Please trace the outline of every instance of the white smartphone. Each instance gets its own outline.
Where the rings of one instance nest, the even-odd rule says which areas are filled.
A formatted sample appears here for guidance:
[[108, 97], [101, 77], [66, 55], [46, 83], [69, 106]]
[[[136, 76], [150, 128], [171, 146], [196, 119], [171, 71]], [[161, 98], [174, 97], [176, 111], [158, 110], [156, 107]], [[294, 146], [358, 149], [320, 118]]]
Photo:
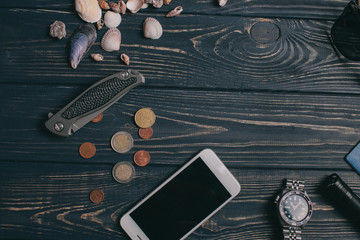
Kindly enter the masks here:
[[173, 240], [184, 239], [231, 200], [239, 193], [241, 188], [239, 183], [213, 151], [209, 149], [205, 149], [198, 154], [131, 209], [120, 219], [120, 224], [132, 240]]

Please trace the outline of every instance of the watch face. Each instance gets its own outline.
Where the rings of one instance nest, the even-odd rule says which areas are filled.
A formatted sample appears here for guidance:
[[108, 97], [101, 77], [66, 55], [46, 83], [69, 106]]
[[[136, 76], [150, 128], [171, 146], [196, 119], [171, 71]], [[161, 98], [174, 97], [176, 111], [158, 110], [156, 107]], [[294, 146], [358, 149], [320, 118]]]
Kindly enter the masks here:
[[295, 221], [299, 221], [303, 220], [307, 216], [309, 209], [307, 202], [305, 198], [299, 195], [294, 194], [289, 196], [285, 199], [284, 198], [283, 210], [286, 217], [291, 220]]
[[283, 220], [288, 224], [295, 226], [301, 226], [307, 223], [310, 218], [312, 214], [312, 204], [309, 198], [306, 193], [299, 191], [291, 191], [282, 196], [279, 203], [279, 212]]

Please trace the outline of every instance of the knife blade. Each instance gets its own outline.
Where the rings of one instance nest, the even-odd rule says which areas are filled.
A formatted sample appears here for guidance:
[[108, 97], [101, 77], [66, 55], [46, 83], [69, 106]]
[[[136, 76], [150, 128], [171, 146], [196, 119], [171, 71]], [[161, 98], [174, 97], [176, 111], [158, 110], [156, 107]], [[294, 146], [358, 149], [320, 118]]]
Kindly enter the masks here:
[[45, 123], [46, 128], [51, 132], [57, 135], [67, 137], [74, 133], [121, 98], [133, 88], [141, 84], [145, 83], [145, 79], [143, 75], [136, 71], [132, 70], [126, 70], [107, 77], [97, 82], [88, 88], [73, 100], [55, 114], [49, 113], [49, 118]]

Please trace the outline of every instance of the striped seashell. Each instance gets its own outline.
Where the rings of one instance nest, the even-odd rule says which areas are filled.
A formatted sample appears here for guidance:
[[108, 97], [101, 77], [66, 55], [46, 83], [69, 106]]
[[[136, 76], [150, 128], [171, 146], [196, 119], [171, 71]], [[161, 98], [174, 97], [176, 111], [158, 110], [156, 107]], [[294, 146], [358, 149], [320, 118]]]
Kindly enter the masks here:
[[179, 15], [183, 10], [182, 6], [177, 6], [176, 8], [172, 10], [168, 13], [167, 12], [166, 17], [175, 17]]
[[101, 46], [103, 49], [104, 50], [108, 52], [117, 51], [120, 49], [121, 41], [121, 32], [116, 28], [110, 28], [104, 35], [102, 38], [101, 42]]
[[162, 36], [163, 30], [161, 25], [159, 21], [154, 18], [150, 17], [147, 17], [144, 21], [143, 25], [144, 37], [147, 38], [154, 39], [158, 39]]

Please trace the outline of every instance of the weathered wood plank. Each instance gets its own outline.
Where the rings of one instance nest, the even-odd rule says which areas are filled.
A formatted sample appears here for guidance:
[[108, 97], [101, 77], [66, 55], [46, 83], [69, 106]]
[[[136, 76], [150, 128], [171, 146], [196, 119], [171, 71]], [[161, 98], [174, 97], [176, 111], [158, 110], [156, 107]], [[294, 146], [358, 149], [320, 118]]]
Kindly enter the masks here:
[[90, 51], [92, 53], [102, 53], [106, 57], [102, 63], [95, 62], [87, 55], [75, 71], [69, 65], [66, 48], [67, 40], [59, 41], [48, 36], [48, 26], [56, 19], [65, 21], [70, 36], [80, 22], [72, 12], [50, 12], [43, 10], [0, 9], [0, 15], [7, 15], [9, 24], [0, 26], [0, 32], [7, 32], [0, 38], [0, 81], [8, 83], [86, 84], [127, 67], [119, 60], [119, 54], [125, 52], [130, 56], [131, 67], [143, 73], [147, 79], [147, 86], [166, 87], [175, 87], [270, 90], [360, 93], [358, 77], [360, 63], [347, 61], [338, 57], [329, 41], [328, 31], [333, 22], [278, 19], [267, 19], [217, 16], [216, 17], [185, 15], [170, 19], [157, 15], [166, 31], [159, 40], [143, 39], [141, 27], [143, 21], [148, 15], [141, 14], [124, 16], [120, 29], [122, 33], [122, 47], [118, 53], [106, 53], [101, 48], [99, 42], [105, 29], [101, 30], [97, 41]]
[[[89, 163], [115, 163], [119, 158], [130, 159], [136, 150], [145, 149], [152, 153], [152, 164], [173, 164], [178, 165], [184, 163], [184, 156], [210, 146], [222, 155], [224, 161], [232, 166], [243, 167], [342, 169], [351, 169], [343, 159], [359, 139], [360, 132], [359, 127], [360, 111], [358, 107], [359, 97], [348, 95], [319, 95], [287, 93], [238, 92], [188, 91], [152, 89], [137, 87], [105, 112], [103, 120], [99, 123], [90, 123], [68, 138], [54, 136], [46, 130], [44, 124], [50, 111], [55, 113], [79, 94], [87, 86], [60, 87], [39, 85], [25, 86], [3, 84], [0, 93], [2, 97], [0, 103], [0, 126], [0, 160], [43, 161]], [[133, 120], [134, 113], [141, 107], [151, 107], [158, 117], [154, 126], [154, 136], [149, 140], [141, 140], [137, 134], [138, 129]], [[111, 135], [120, 130], [129, 131], [134, 136], [135, 146], [129, 153], [121, 155], [114, 152], [110, 146]], [[97, 155], [89, 160], [82, 159], [78, 153], [78, 147], [85, 141], [92, 141], [97, 147]]]
[[[112, 179], [111, 174], [112, 165], [101, 164], [95, 165], [75, 164], [21, 163], [7, 163], [1, 162], [0, 166], [3, 172], [0, 176], [1, 195], [0, 208], [0, 224], [1, 238], [62, 239], [102, 239], [106, 238], [127, 239], [118, 222], [120, 216], [136, 202], [144, 196], [177, 169], [175, 166], [149, 166], [142, 168], [136, 167], [137, 176], [129, 184], [119, 184]], [[232, 168], [231, 170], [242, 186], [242, 191], [234, 200], [188, 238], [193, 239], [280, 239], [280, 230], [273, 207], [274, 198], [281, 185], [283, 178], [306, 179], [306, 188], [314, 203], [314, 215], [304, 231], [302, 239], [358, 239], [360, 234], [350, 221], [343, 218], [341, 214], [330, 205], [318, 191], [318, 187], [325, 176], [333, 173], [328, 171], [305, 171], [237, 169]], [[355, 192], [360, 193], [360, 179], [354, 172], [341, 172], [341, 176]], [[105, 195], [105, 199], [101, 204], [95, 205], [89, 201], [89, 192], [94, 189], [101, 189]]]
[[[142, 13], [166, 13], [171, 9], [179, 5], [183, 6], [183, 13], [188, 14], [213, 15], [230, 15], [260, 17], [281, 17], [290, 18], [313, 19], [325, 19], [334, 20], [342, 11], [344, 7], [349, 1], [345, 0], [339, 0], [335, 1], [327, 0], [319, 0], [315, 1], [309, 0], [290, 1], [286, 0], [271, 0], [267, 1], [263, 0], [252, 0], [248, 1], [242, 0], [229, 0], [225, 7], [219, 7], [216, 0], [211, 0], [181, 1], [173, 0], [171, 4], [158, 9], [152, 7], [139, 11]], [[46, 9], [72, 11], [75, 12], [74, 1], [72, 0], [65, 1], [57, 0], [46, 1], [38, 0], [31, 1], [11, 0], [1, 0], [0, 6], [4, 8], [27, 8]]]

